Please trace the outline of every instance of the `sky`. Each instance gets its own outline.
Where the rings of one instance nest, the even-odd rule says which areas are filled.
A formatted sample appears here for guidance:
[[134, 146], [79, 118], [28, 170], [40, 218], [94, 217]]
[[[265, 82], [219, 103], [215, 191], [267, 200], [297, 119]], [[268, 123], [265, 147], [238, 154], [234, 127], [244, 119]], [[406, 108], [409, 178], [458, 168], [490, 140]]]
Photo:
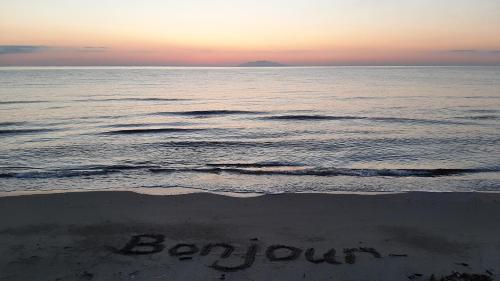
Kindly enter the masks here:
[[23, 65], [119, 65], [230, 66], [248, 61], [269, 60], [291, 65], [500, 65], [500, 0], [252, 0], [43, 0], [0, 0], [0, 66]]

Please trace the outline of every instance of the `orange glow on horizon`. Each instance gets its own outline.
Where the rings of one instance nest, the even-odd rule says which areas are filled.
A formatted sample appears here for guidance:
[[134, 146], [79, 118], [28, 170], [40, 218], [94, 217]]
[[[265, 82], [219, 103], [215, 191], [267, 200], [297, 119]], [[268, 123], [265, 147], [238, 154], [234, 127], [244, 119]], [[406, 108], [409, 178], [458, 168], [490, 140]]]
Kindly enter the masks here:
[[[500, 19], [496, 11], [500, 10], [500, 2], [481, 0], [473, 2], [444, 0], [439, 2], [427, 0], [387, 1], [380, 3], [365, 1], [318, 0], [314, 1], [298, 0], [271, 0], [267, 3], [257, 3], [241, 0], [235, 0], [230, 5], [223, 1], [208, 2], [193, 0], [180, 2], [151, 0], [139, 3], [131, 0], [71, 1], [55, 0], [50, 4], [25, 0], [3, 0], [0, 6], [0, 65], [62, 65], [67, 64], [86, 65], [90, 64], [157, 65], [233, 65], [250, 60], [272, 60], [291, 65], [373, 64], [500, 64], [500, 38], [492, 35], [492, 31], [500, 29]], [[43, 46], [44, 48], [31, 48], [29, 52], [15, 52], [15, 46]], [[106, 47], [100, 49], [87, 47]]]

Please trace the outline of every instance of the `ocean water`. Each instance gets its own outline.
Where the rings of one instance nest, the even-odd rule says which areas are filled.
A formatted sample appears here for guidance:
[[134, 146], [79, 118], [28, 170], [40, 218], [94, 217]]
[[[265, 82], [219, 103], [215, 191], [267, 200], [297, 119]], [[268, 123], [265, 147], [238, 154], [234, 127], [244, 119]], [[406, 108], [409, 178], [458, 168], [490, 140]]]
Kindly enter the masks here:
[[162, 188], [183, 187], [213, 191], [273, 193], [296, 192], [473, 191], [500, 191], [500, 67], [318, 67], [254, 68], [182, 68], [110, 67], [50, 68], [5, 68], [0, 69], [0, 191], [71, 189]]

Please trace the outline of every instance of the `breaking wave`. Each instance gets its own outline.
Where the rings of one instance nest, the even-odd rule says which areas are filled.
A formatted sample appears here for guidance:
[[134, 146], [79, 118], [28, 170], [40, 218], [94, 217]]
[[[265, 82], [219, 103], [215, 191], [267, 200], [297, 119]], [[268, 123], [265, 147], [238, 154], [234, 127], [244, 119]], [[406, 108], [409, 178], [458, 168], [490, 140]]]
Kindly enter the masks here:
[[115, 165], [101, 165], [83, 166], [74, 168], [50, 170], [43, 170], [42, 168], [28, 167], [2, 167], [2, 169], [9, 170], [17, 170], [21, 169], [25, 171], [0, 173], [0, 178], [8, 178], [31, 179], [58, 178], [83, 177], [94, 176], [99, 176], [119, 173], [132, 170], [144, 170], [160, 167], [155, 165], [131, 165], [117, 164]]
[[[234, 166], [203, 168], [180, 169], [170, 168], [153, 168], [148, 170], [154, 173], [167, 173], [184, 172], [207, 173], [228, 173], [235, 174], [258, 175], [282, 175], [305, 176], [320, 176], [325, 177], [344, 176], [367, 177], [436, 177], [457, 175], [486, 172], [492, 172], [497, 170], [479, 169], [362, 169], [340, 168], [306, 167], [302, 168], [274, 169], [245, 169], [248, 167], [265, 167], [253, 164], [247, 166], [239, 164], [241, 166]], [[245, 168], [237, 168], [239, 167], [245, 167]]]
[[56, 178], [80, 177], [87, 176], [105, 175], [113, 173], [117, 173], [120, 171], [116, 170], [100, 169], [102, 170], [67, 170], [45, 171], [32, 171], [28, 172], [8, 173], [4, 173], [0, 174], [0, 178], [10, 178], [31, 179]]
[[361, 177], [439, 177], [500, 171], [498, 168], [469, 169], [465, 168], [409, 169], [400, 168], [388, 169], [318, 167], [306, 166], [300, 163], [273, 161], [265, 161], [267, 162], [246, 163], [242, 162], [228, 163], [208, 163], [204, 165], [194, 166], [167, 166], [141, 162], [130, 164], [92, 165], [81, 166], [62, 169], [45, 169], [36, 167], [10, 166], [1, 167], [5, 172], [0, 174], [0, 178], [38, 179], [101, 176], [120, 173], [124, 174], [129, 173], [149, 173], [158, 174], [191, 173], [226, 174], [277, 176], [281, 175], [300, 176], [334, 177], [338, 176]]

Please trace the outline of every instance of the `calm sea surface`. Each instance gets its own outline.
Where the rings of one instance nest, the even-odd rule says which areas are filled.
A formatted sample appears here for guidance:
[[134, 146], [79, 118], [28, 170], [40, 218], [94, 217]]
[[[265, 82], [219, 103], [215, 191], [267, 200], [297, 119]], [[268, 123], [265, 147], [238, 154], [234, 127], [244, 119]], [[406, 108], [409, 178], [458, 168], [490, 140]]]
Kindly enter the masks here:
[[165, 188], [184, 187], [215, 191], [278, 193], [286, 192], [373, 191], [471, 191], [500, 190], [500, 67], [332, 67], [286, 68], [4, 68], [0, 69], [0, 191], [63, 189]]

